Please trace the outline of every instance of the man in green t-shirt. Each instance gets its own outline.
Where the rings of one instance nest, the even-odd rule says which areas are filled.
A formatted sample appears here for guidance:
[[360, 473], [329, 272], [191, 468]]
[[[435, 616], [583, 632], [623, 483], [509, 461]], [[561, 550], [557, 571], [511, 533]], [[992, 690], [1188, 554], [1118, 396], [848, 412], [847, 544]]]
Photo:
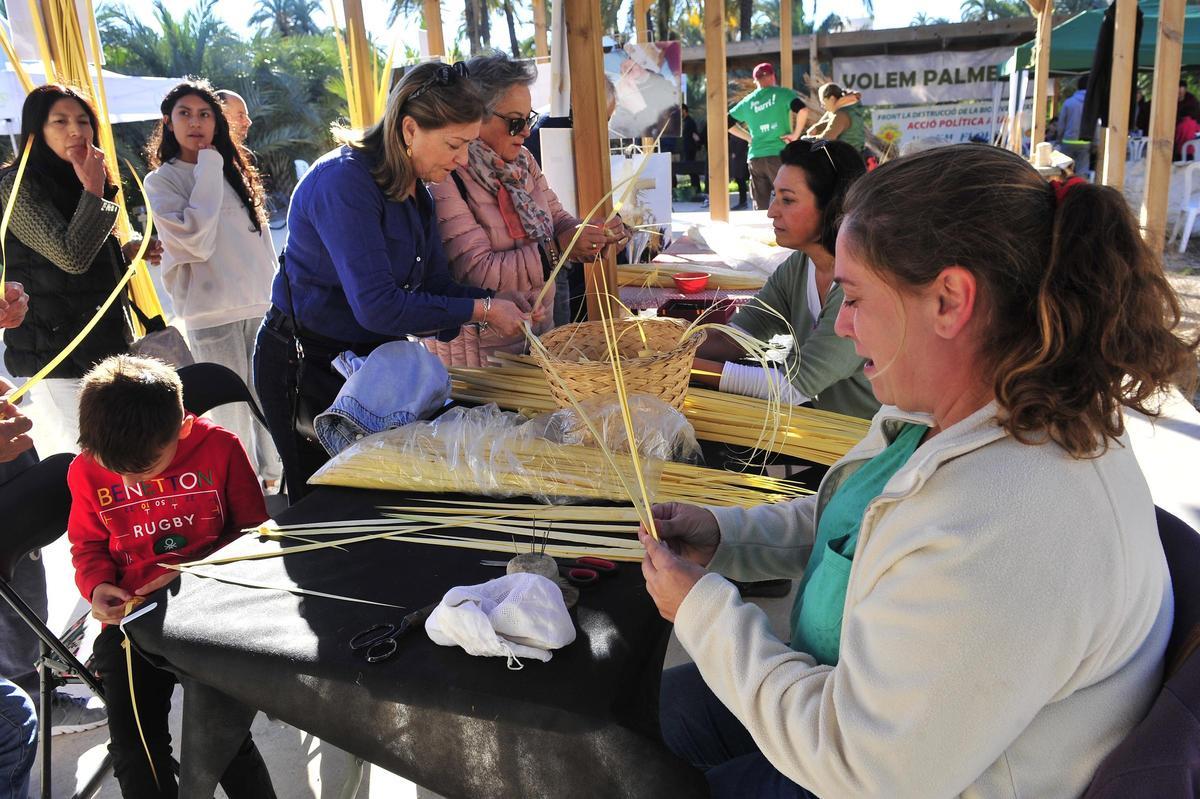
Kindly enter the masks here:
[[787, 143], [799, 137], [804, 128], [807, 112], [803, 102], [797, 92], [776, 85], [776, 75], [772, 64], [763, 62], [756, 66], [752, 74], [757, 88], [730, 109], [728, 117], [729, 132], [749, 142], [748, 163], [751, 181], [751, 192], [755, 209], [766, 210], [770, 203], [774, 179], [780, 167], [779, 155]]

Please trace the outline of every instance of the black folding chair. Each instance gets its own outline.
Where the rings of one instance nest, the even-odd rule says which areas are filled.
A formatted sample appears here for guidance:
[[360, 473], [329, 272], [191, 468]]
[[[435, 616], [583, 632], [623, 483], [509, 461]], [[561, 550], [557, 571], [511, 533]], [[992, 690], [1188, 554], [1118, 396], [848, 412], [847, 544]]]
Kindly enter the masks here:
[[[0, 519], [4, 519], [4, 535], [0, 537], [0, 593], [17, 614], [37, 635], [41, 642], [41, 654], [37, 666], [40, 684], [39, 711], [41, 771], [41, 794], [44, 799], [51, 798], [51, 760], [52, 698], [54, 690], [68, 682], [68, 675], [85, 683], [103, 701], [103, 687], [96, 677], [45, 624], [13, 589], [11, 584], [17, 564], [33, 550], [48, 546], [66, 532], [71, 502], [66, 480], [67, 470], [74, 456], [67, 452], [46, 458], [0, 487]], [[111, 767], [111, 759], [108, 753], [96, 772], [73, 798], [85, 799], [94, 795]]]
[[[201, 415], [217, 407], [233, 403], [244, 402], [254, 417], [264, 428], [269, 430], [265, 417], [243, 379], [234, 371], [220, 364], [201, 362], [176, 369], [183, 387], [183, 403], [186, 410], [196, 415]], [[280, 483], [280, 495], [285, 494], [287, 474], [283, 474]]]

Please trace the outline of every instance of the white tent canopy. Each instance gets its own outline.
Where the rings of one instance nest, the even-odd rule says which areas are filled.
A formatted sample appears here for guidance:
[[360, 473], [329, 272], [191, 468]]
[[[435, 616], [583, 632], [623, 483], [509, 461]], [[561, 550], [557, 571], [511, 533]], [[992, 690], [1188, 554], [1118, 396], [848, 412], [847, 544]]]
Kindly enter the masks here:
[[[155, 120], [160, 118], [159, 106], [164, 96], [180, 80], [172, 78], [127, 76], [103, 69], [103, 77], [110, 115], [110, 122], [115, 123]], [[9, 64], [0, 73], [0, 135], [19, 134], [22, 108], [26, 94], [16, 73]], [[46, 82], [41, 62], [22, 62], [25, 70], [35, 85], [40, 85]]]

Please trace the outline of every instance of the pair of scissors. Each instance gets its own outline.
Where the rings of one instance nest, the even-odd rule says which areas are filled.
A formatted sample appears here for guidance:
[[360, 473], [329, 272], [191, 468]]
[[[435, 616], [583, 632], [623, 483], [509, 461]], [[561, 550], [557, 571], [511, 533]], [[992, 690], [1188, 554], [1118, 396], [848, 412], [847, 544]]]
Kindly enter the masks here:
[[[579, 587], [585, 587], [593, 585], [602, 577], [611, 577], [617, 573], [617, 565], [612, 561], [603, 558], [592, 556], [582, 556], [566, 564], [559, 563], [559, 572], [572, 585]], [[506, 568], [509, 561], [499, 560], [481, 560], [480, 565]]]
[[350, 639], [351, 651], [363, 653], [367, 662], [372, 663], [383, 661], [394, 655], [398, 648], [397, 640], [412, 628], [420, 624], [432, 611], [437, 605], [431, 605], [405, 615], [398, 624], [380, 623], [358, 633]]

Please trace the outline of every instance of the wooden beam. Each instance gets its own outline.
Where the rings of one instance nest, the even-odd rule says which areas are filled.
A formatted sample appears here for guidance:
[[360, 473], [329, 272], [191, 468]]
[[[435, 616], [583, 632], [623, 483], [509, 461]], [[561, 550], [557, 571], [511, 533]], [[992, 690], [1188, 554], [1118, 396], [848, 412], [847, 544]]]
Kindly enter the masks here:
[[373, 82], [372, 55], [366, 32], [361, 0], [343, 0], [345, 18], [347, 46], [351, 72], [354, 77], [353, 86], [348, 86], [346, 90], [355, 92], [362, 119], [361, 123], [365, 128], [375, 123], [375, 93], [376, 87]]
[[444, 57], [446, 53], [441, 14], [440, 0], [424, 0], [424, 16], [428, 39], [430, 55]]
[[[547, 24], [545, 0], [533, 0], [533, 8], [535, 56], [539, 58], [549, 57], [549, 51], [547, 35]], [[427, 0], [427, 2], [436, 2], [439, 0]]]
[[779, 0], [780, 4], [779, 14], [780, 34], [780, 85], [786, 88], [793, 88], [794, 82], [792, 22], [793, 0]]
[[[1045, 1], [1038, 14], [1038, 24], [1036, 42], [1036, 64], [1033, 99], [1030, 153], [1034, 152], [1038, 143], [1044, 141], [1047, 116], [1047, 92], [1049, 79], [1051, 46], [1051, 32], [1053, 25], [1053, 3]], [[1085, 134], [1081, 130], [1081, 137]]]
[[1128, 130], [1133, 73], [1134, 40], [1137, 18], [1137, 0], [1116, 0], [1116, 11], [1109, 99], [1106, 146], [1101, 175], [1104, 184], [1120, 190], [1124, 184]]
[[636, 39], [637, 42], [647, 42], [651, 41], [651, 27], [648, 21], [648, 17], [652, 0], [634, 0], [634, 7]]
[[[573, 120], [573, 136], [577, 199], [580, 215], [585, 214], [604, 198], [597, 213], [604, 219], [611, 211], [611, 172], [608, 136], [607, 109], [601, 47], [603, 31], [599, 5], [595, 0], [564, 0]], [[602, 280], [614, 294], [617, 287], [615, 257], [610, 248], [606, 259], [585, 263], [585, 278], [589, 319], [600, 319], [601, 303], [608, 304], [608, 297], [601, 292]]]
[[724, 0], [704, 0], [704, 31], [707, 57], [706, 66], [707, 138], [709, 173], [709, 202], [710, 218], [715, 221], [729, 221], [729, 191], [727, 75], [726, 70], [726, 38], [724, 12]]
[[1180, 74], [1184, 25], [1185, 0], [1162, 0], [1160, 6], [1152, 96], [1152, 116], [1150, 124], [1145, 185], [1140, 220], [1144, 239], [1157, 253], [1163, 249], [1172, 165], [1178, 85]]

